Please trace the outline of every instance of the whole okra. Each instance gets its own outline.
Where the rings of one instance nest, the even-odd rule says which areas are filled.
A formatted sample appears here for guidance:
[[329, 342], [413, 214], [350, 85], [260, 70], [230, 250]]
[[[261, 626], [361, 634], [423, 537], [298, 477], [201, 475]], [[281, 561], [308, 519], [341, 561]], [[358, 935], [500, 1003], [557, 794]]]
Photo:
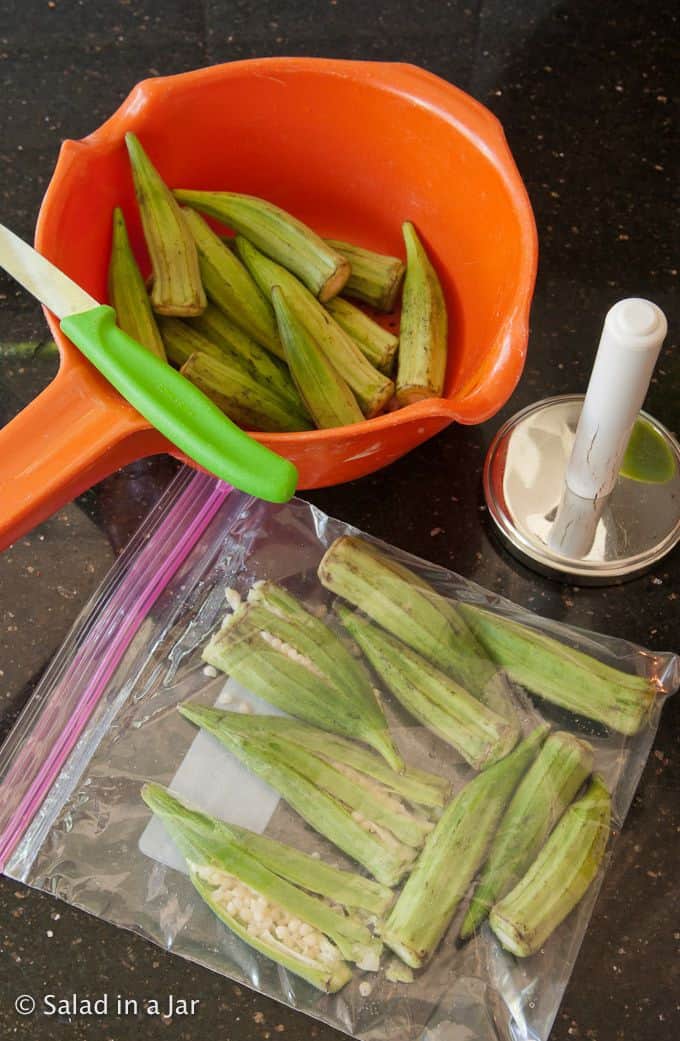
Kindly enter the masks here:
[[648, 678], [621, 671], [528, 626], [471, 604], [464, 604], [460, 609], [471, 628], [489, 653], [514, 681], [540, 697], [573, 712], [604, 724], [612, 729], [628, 735], [637, 733], [647, 720], [654, 704], [655, 686]]
[[407, 255], [407, 266], [403, 289], [398, 366], [396, 385], [396, 398], [402, 406], [427, 398], [440, 396], [443, 390], [446, 370], [448, 325], [445, 299], [438, 276], [412, 224], [405, 221], [403, 231]]
[[550, 735], [514, 794], [499, 826], [461, 929], [461, 938], [466, 939], [476, 930], [489, 913], [491, 907], [513, 887], [531, 864], [544, 842], [592, 770], [593, 762], [593, 749], [588, 743], [566, 732], [557, 732]]
[[517, 885], [492, 909], [489, 919], [491, 927], [505, 949], [519, 957], [526, 957], [538, 952], [552, 933], [581, 900], [596, 877], [604, 855], [610, 831], [611, 813], [611, 797], [601, 777], [595, 774], [584, 795], [567, 809], [533, 863]]
[[238, 357], [254, 379], [286, 400], [292, 409], [304, 415], [308, 413], [294, 384], [286, 364], [263, 347], [237, 325], [217, 306], [209, 303], [202, 315], [187, 321], [190, 327], [219, 348], [221, 352], [231, 358]]
[[328, 301], [342, 290], [350, 274], [350, 265], [346, 258], [301, 221], [276, 205], [254, 196], [228, 192], [177, 190], [174, 195], [182, 202], [221, 221], [249, 240], [262, 252], [295, 274], [308, 289], [323, 302]]
[[131, 248], [122, 211], [118, 207], [114, 210], [112, 244], [108, 275], [109, 302], [116, 312], [116, 320], [119, 327], [154, 354], [165, 360], [166, 356], [163, 343], [151, 306], [144, 281]]
[[290, 305], [285, 293], [279, 286], [273, 286], [271, 293], [280, 338], [283, 344], [287, 362], [297, 389], [317, 427], [323, 429], [345, 426], [362, 421], [364, 417], [353, 393]]
[[237, 235], [236, 242], [237, 252], [262, 291], [271, 299], [272, 287], [279, 286], [285, 294], [288, 306], [294, 310], [296, 317], [323, 352], [353, 393], [364, 415], [369, 418], [381, 411], [393, 395], [394, 383], [370, 364], [354, 341], [340, 328], [329, 313], [295, 276], [259, 251], [247, 239]]
[[421, 723], [457, 750], [474, 769], [483, 769], [509, 753], [517, 741], [519, 730], [517, 724], [498, 715], [416, 652], [354, 611], [338, 602], [336, 610], [344, 626], [353, 637], [388, 690]]
[[309, 429], [311, 425], [305, 415], [295, 410], [283, 399], [255, 380], [241, 364], [224, 356], [219, 359], [201, 351], [191, 355], [181, 366], [180, 372], [196, 386], [236, 423], [248, 430], [258, 432], [290, 432]]
[[338, 890], [331, 895], [335, 904], [342, 902], [338, 892], [349, 893], [351, 898], [364, 888], [366, 880], [322, 864], [292, 848], [238, 828], [192, 808], [155, 783], [142, 788], [142, 797], [149, 807], [159, 815], [186, 860], [192, 883], [214, 913], [246, 943], [325, 992], [335, 992], [352, 978], [346, 959], [374, 972], [378, 967], [382, 946], [356, 914], [337, 910], [313, 893], [326, 891], [331, 876], [335, 876]]
[[280, 359], [285, 360], [283, 349], [278, 334], [273, 311], [270, 303], [239, 259], [212, 230], [199, 214], [186, 207], [181, 212], [197, 247], [201, 275], [208, 297], [237, 325], [260, 344]]
[[382, 708], [367, 673], [334, 632], [320, 619], [306, 610], [296, 598], [274, 582], [260, 582], [253, 586], [246, 601], [226, 618], [222, 627], [211, 639], [203, 651], [203, 660], [234, 677], [252, 692], [294, 716], [331, 731], [361, 740], [372, 746], [397, 771], [405, 765], [390, 736]]
[[[158, 325], [163, 341], [167, 358], [171, 363], [179, 368], [193, 355], [197, 353], [205, 354], [218, 360], [227, 360], [224, 352], [195, 328], [192, 323], [176, 318], [160, 316], [158, 320]], [[239, 369], [243, 367], [237, 362]]]
[[157, 313], [178, 316], [188, 316], [200, 314], [207, 304], [200, 274], [196, 247], [178, 203], [156, 170], [135, 135], [129, 131], [125, 137], [130, 160], [136, 196], [152, 267], [153, 281], [151, 296], [152, 307]]
[[[393, 772], [373, 753], [363, 749], [360, 756], [352, 755], [352, 742], [290, 719], [260, 715], [252, 716], [183, 704], [179, 710], [185, 717], [213, 734], [254, 772], [278, 791], [304, 820], [364, 867], [383, 885], [394, 886], [407, 873], [432, 825], [425, 817], [410, 811], [400, 797], [400, 788], [410, 788], [410, 777]], [[428, 784], [420, 774], [415, 780], [416, 789], [426, 788], [428, 798], [441, 800], [443, 792], [437, 778]]]
[[336, 297], [326, 304], [328, 310], [338, 324], [357, 344], [364, 355], [373, 366], [389, 377], [393, 368], [395, 355], [399, 344], [399, 339], [368, 316], [365, 312], [341, 297]]
[[381, 626], [434, 664], [498, 714], [509, 720], [513, 718], [514, 710], [496, 666], [469, 628], [455, 605], [441, 596], [414, 572], [391, 559], [366, 540], [353, 536], [342, 536], [335, 540], [320, 562], [317, 575], [324, 586], [360, 609]]
[[382, 934], [384, 942], [411, 967], [420, 968], [429, 961], [447, 929], [476, 872], [483, 861], [490, 841], [512, 793], [546, 737], [549, 727], [543, 726], [536, 729], [507, 756], [474, 778], [452, 799], [429, 836], [414, 868], [389, 916]]

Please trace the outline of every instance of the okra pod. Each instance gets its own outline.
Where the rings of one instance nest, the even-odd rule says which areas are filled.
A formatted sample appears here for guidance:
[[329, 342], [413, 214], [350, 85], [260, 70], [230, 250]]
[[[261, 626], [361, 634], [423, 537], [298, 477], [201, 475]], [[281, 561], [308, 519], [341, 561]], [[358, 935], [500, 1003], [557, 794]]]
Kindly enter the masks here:
[[134, 187], [151, 262], [153, 279], [151, 298], [152, 307], [157, 313], [178, 316], [199, 315], [207, 304], [201, 278], [196, 247], [178, 203], [161, 178], [134, 134], [128, 131], [125, 140], [130, 160]]
[[545, 738], [549, 727], [543, 726], [536, 729], [507, 756], [471, 780], [450, 802], [428, 839], [386, 923], [382, 936], [384, 943], [412, 968], [420, 968], [429, 961], [442, 938], [481, 863], [501, 816], [521, 777], [533, 759]]
[[530, 627], [471, 604], [459, 605], [470, 626], [489, 653], [513, 681], [542, 698], [575, 713], [597, 721], [627, 736], [639, 731], [649, 716], [654, 703], [655, 691], [653, 683], [645, 677], [623, 672]]
[[277, 331], [273, 311], [270, 303], [239, 259], [212, 230], [199, 214], [188, 208], [181, 211], [196, 245], [201, 274], [208, 297], [240, 328], [273, 354], [285, 361], [283, 350]]
[[517, 725], [498, 715], [413, 650], [347, 607], [337, 604], [336, 609], [343, 624], [356, 641], [381, 680], [399, 702], [421, 723], [456, 749], [475, 770], [483, 769], [509, 753], [517, 741], [519, 730]]
[[261, 346], [230, 319], [216, 306], [209, 303], [202, 315], [190, 320], [189, 324], [197, 332], [220, 348], [223, 353], [232, 358], [238, 357], [256, 381], [260, 382], [283, 398], [297, 411], [306, 414], [306, 410], [285, 363]]
[[426, 819], [410, 811], [388, 786], [376, 782], [368, 775], [332, 757], [340, 737], [327, 744], [329, 755], [323, 755], [325, 734], [319, 730], [320, 752], [312, 751], [308, 745], [296, 739], [296, 732], [314, 730], [306, 724], [271, 716], [251, 716], [182, 704], [180, 711], [184, 716], [213, 734], [249, 768], [278, 791], [294, 810], [312, 827], [330, 840], [350, 857], [360, 863], [383, 885], [394, 886], [409, 869], [431, 825]]
[[290, 306], [282, 289], [274, 285], [271, 295], [280, 338], [283, 344], [287, 363], [300, 395], [317, 427], [322, 429], [340, 427], [363, 421], [364, 417], [353, 393]]
[[[447, 800], [450, 790], [450, 783], [440, 776], [408, 766], [398, 773], [388, 766], [383, 758], [355, 742], [313, 726], [280, 717], [275, 725], [277, 735], [283, 739], [289, 739], [309, 750], [313, 755], [341, 763], [377, 782], [382, 787], [416, 807], [426, 809], [428, 816], [437, 816]], [[263, 731], [265, 736], [269, 735], [273, 725], [268, 722]], [[257, 716], [254, 723], [249, 724], [250, 730], [257, 729]]]
[[351, 269], [350, 276], [344, 288], [345, 294], [362, 301], [380, 311], [389, 312], [394, 309], [405, 271], [405, 265], [400, 259], [345, 242], [337, 240], [327, 239], [328, 244], [343, 255], [349, 262]]
[[364, 355], [372, 365], [387, 376], [391, 374], [399, 342], [398, 337], [386, 330], [356, 306], [340, 297], [336, 297], [326, 304], [328, 310], [337, 323], [357, 344]]
[[396, 396], [399, 403], [405, 405], [427, 398], [440, 396], [443, 390], [446, 370], [448, 325], [445, 299], [439, 278], [412, 224], [405, 221], [403, 231], [407, 255], [407, 266], [403, 292], [400, 331], [400, 344], [396, 385]]
[[310, 423], [303, 415], [296, 413], [281, 398], [254, 381], [248, 372], [225, 357], [218, 360], [202, 352], [192, 354], [179, 371], [196, 386], [236, 423], [250, 431], [273, 432], [285, 432], [309, 429]]
[[611, 812], [611, 798], [601, 776], [595, 775], [584, 795], [567, 809], [535, 860], [521, 880], [492, 910], [489, 919], [491, 927], [504, 948], [519, 957], [526, 957], [538, 952], [552, 933], [578, 904], [596, 877], [605, 852], [610, 830]]
[[162, 820], [187, 862], [192, 883], [217, 916], [246, 943], [324, 991], [333, 992], [350, 980], [351, 973], [344, 959], [375, 970], [379, 962], [381, 945], [356, 914], [339, 912], [313, 893], [319, 865], [311, 858], [290, 849], [299, 865], [305, 860], [301, 885], [288, 880], [286, 846], [279, 853], [273, 844], [265, 856], [259, 855], [248, 842], [241, 841], [238, 829], [188, 806], [159, 785], [147, 784], [142, 789], [143, 800]]
[[392, 560], [366, 540], [353, 536], [340, 536], [328, 549], [319, 566], [318, 575], [322, 585], [359, 608], [373, 620], [435, 665], [500, 715], [508, 719], [513, 719], [513, 708], [501, 685], [497, 667], [489, 658], [470, 630], [454, 604], [442, 597], [424, 581], [407, 568]]
[[342, 290], [350, 274], [350, 263], [337, 251], [305, 224], [274, 204], [253, 196], [229, 192], [179, 190], [174, 193], [180, 201], [222, 222], [247, 238], [262, 252], [295, 274], [308, 289], [323, 302], [328, 301]]
[[163, 341], [167, 358], [174, 366], [181, 367], [193, 355], [198, 353], [207, 355], [219, 361], [225, 359], [225, 354], [218, 346], [204, 336], [189, 323], [177, 318], [159, 316], [158, 325]]
[[394, 383], [371, 365], [351, 338], [346, 335], [316, 298], [287, 270], [260, 252], [249, 241], [237, 235], [236, 244], [237, 252], [262, 291], [270, 297], [274, 286], [279, 286], [286, 295], [286, 302], [353, 393], [364, 415], [369, 418], [381, 411], [393, 395]]
[[203, 652], [204, 661], [231, 675], [252, 692], [291, 715], [331, 731], [364, 741], [378, 751], [395, 770], [403, 769], [404, 764], [390, 737], [385, 716], [367, 673], [332, 630], [303, 607], [293, 596], [271, 581], [253, 586], [248, 600], [227, 617], [221, 629], [210, 640]]
[[166, 355], [160, 333], [154, 317], [144, 281], [131, 248], [123, 214], [120, 208], [116, 207], [114, 211], [112, 244], [108, 275], [109, 302], [116, 312], [116, 321], [120, 328], [152, 353], [166, 361]]
[[476, 930], [488, 914], [492, 906], [516, 884], [535, 858], [547, 837], [591, 772], [593, 764], [593, 749], [588, 743], [566, 732], [557, 732], [550, 735], [514, 794], [499, 826], [461, 929], [461, 938], [466, 939]]

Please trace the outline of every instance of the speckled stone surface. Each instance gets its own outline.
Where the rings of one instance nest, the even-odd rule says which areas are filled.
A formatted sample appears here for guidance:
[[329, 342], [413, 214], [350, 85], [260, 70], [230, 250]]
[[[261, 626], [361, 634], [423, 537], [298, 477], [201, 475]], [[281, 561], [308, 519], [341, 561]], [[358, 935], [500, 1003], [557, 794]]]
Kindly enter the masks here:
[[[368, 6], [360, 0], [206, 0], [85, 3], [72, 0], [6, 0], [0, 7], [0, 218], [28, 238], [62, 138], [84, 136], [114, 109], [138, 79], [218, 61], [280, 53], [413, 61], [470, 91], [500, 116], [535, 208], [542, 250], [528, 361], [521, 385], [502, 415], [479, 428], [451, 428], [386, 471], [347, 486], [311, 493], [307, 497], [330, 513], [448, 567], [544, 614], [669, 650], [680, 643], [680, 558], [677, 552], [650, 574], [623, 587], [592, 590], [563, 586], [538, 578], [503, 553], [492, 539], [482, 500], [480, 474], [485, 451], [502, 418], [543, 395], [584, 389], [604, 311], [621, 295], [649, 295], [669, 313], [670, 335], [646, 406], [671, 429], [680, 421], [677, 273], [678, 242], [673, 223], [673, 162], [679, 146], [672, 119], [677, 72], [671, 41], [677, 36], [676, 5], [577, 0], [381, 2]], [[0, 1037], [29, 1041], [58, 1037], [102, 1041], [135, 1038], [253, 1041], [341, 1038], [336, 1032], [40, 894], [0, 879]], [[553, 1041], [670, 1041], [680, 1036], [678, 952], [680, 924], [677, 877], [680, 773], [680, 700], [670, 701], [552, 1034]], [[143, 460], [90, 491], [0, 557], [0, 738], [5, 736], [80, 609], [176, 468], [170, 459]], [[48, 347], [19, 349], [14, 344], [45, 339], [43, 318], [33, 302], [0, 275], [0, 424], [49, 380], [57, 361]], [[12, 1010], [17, 994], [71, 994], [166, 998], [171, 994], [201, 1002], [192, 1018], [21, 1017]]]

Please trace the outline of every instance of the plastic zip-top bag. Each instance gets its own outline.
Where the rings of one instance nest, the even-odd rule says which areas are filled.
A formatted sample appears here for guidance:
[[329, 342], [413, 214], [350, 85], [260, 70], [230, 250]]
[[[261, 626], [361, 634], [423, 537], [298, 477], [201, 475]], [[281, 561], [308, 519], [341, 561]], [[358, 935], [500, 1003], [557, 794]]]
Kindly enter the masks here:
[[599, 886], [649, 753], [664, 699], [680, 682], [679, 658], [542, 619], [455, 575], [367, 536], [297, 499], [283, 506], [264, 503], [185, 470], [158, 504], [75, 625], [0, 753], [0, 864], [6, 875], [56, 896], [366, 1041], [541, 1041], [548, 1036], [597, 896]]

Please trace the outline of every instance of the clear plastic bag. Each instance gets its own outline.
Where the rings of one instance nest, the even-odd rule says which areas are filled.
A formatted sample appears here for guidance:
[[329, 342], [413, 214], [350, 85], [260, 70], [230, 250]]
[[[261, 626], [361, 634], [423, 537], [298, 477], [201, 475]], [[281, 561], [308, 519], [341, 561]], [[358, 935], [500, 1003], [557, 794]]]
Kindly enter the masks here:
[[[368, 1041], [496, 1041], [542, 1041], [548, 1037], [589, 919], [614, 840], [595, 884], [537, 955], [520, 960], [502, 950], [488, 926], [462, 949], [454, 943], [459, 914], [428, 967], [410, 984], [389, 982], [384, 975], [356, 971], [352, 981], [335, 995], [324, 995], [245, 945], [216, 918], [196, 893], [171, 842], [139, 796], [148, 779], [169, 786], [204, 810], [321, 855], [336, 866], [355, 867], [338, 850], [310, 829], [275, 793], [180, 716], [175, 707], [189, 699], [212, 706], [227, 683], [231, 699], [245, 697], [257, 712], [272, 710], [222, 675], [206, 675], [200, 649], [225, 614], [225, 587], [245, 588], [264, 577], [289, 586], [310, 607], [333, 600], [317, 581], [316, 569], [324, 552], [337, 536], [357, 531], [299, 500], [281, 506], [262, 503], [188, 470], [180, 474], [85, 609], [0, 753], [0, 864], [5, 874], [148, 938], [162, 946]], [[650, 653], [627, 642], [546, 621], [447, 571], [376, 542], [396, 560], [412, 568], [447, 597], [483, 605], [547, 633], [621, 669], [652, 678], [660, 693], [646, 727], [629, 739], [525, 697], [521, 698], [524, 732], [544, 716], [561, 727], [586, 735], [595, 748], [595, 764], [613, 794], [613, 839], [623, 823], [652, 744], [663, 700], [680, 683], [680, 661], [672, 654]], [[387, 695], [385, 699], [390, 726], [409, 764], [444, 775], [458, 788], [474, 774], [455, 750], [420, 726]]]

